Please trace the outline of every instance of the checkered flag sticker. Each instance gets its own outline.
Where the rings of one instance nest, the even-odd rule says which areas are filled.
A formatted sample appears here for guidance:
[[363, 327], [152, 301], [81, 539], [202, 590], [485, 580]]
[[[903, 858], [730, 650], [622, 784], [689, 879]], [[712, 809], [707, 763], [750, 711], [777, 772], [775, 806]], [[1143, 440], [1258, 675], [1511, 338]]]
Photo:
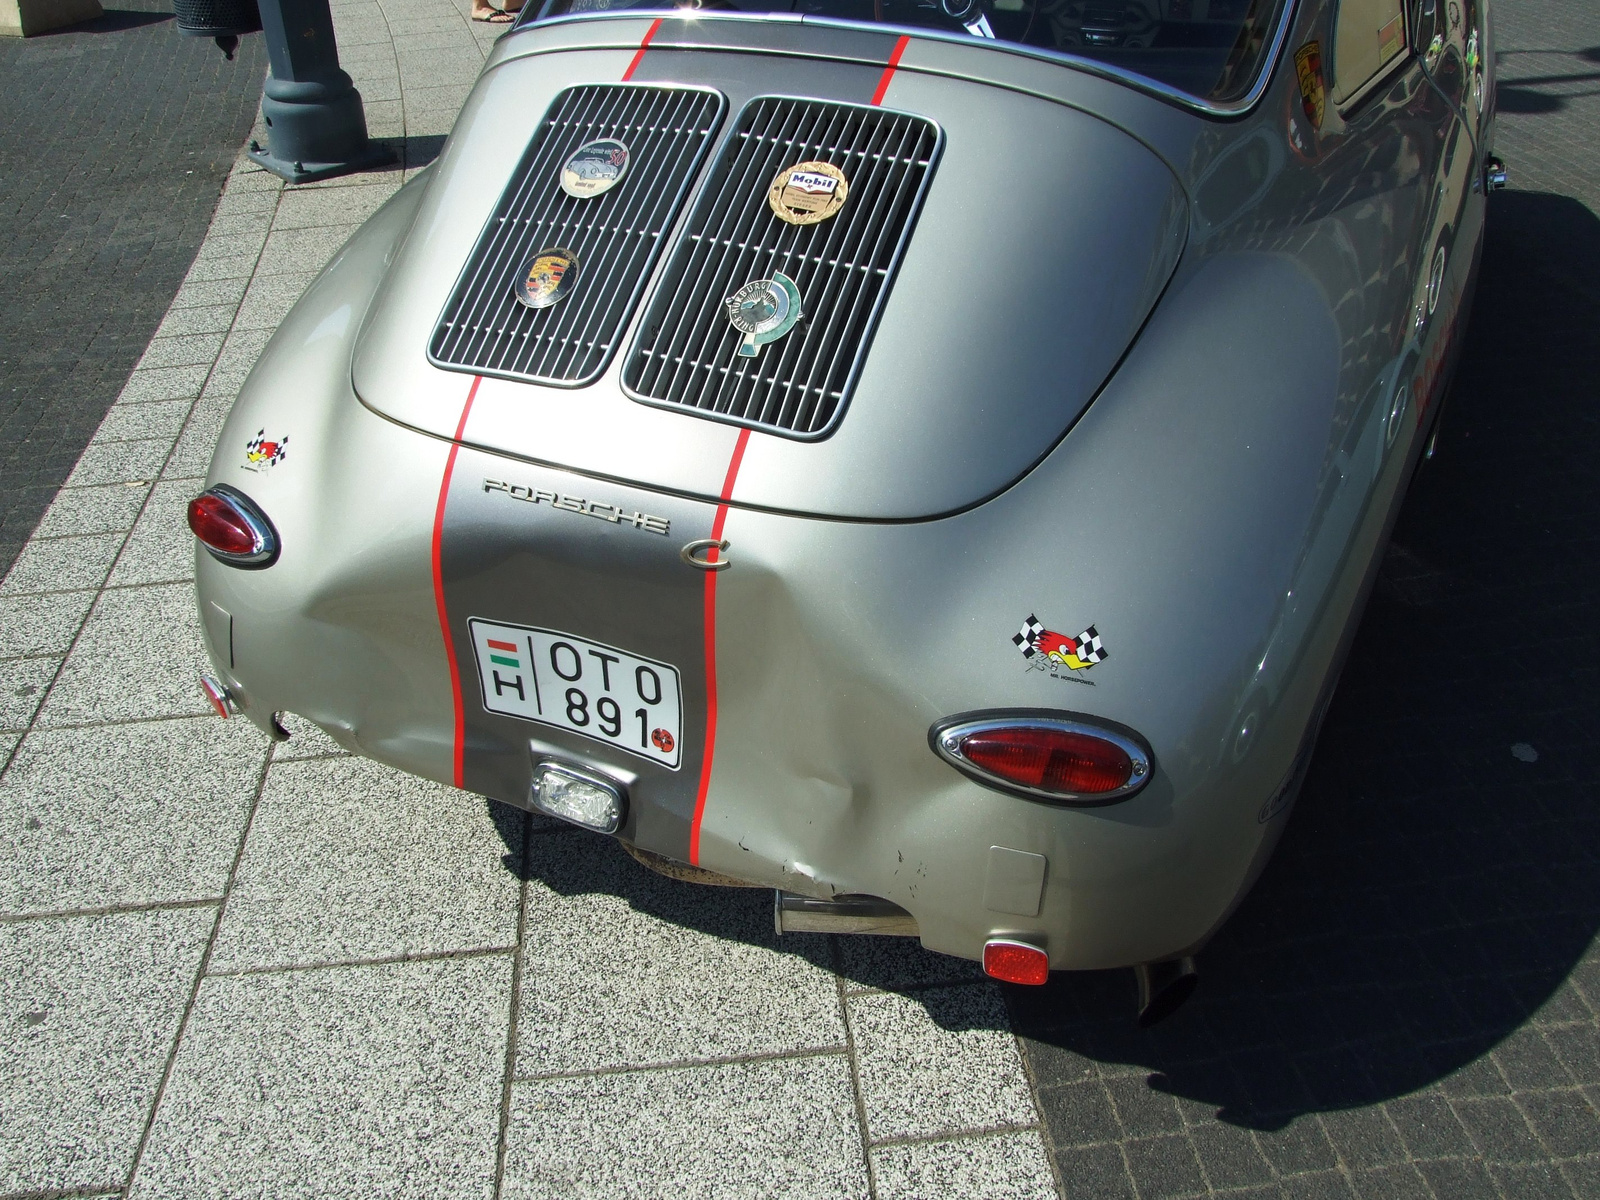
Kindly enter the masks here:
[[1018, 634], [1014, 636], [1012, 640], [1018, 647], [1024, 658], [1030, 660], [1040, 652], [1036, 649], [1035, 643], [1040, 635], [1045, 632], [1045, 627], [1037, 621], [1036, 615], [1030, 614], [1029, 618], [1023, 624]]
[[1076, 637], [1077, 644], [1076, 657], [1087, 665], [1096, 665], [1108, 656], [1104, 648], [1095, 626], [1091, 625]]

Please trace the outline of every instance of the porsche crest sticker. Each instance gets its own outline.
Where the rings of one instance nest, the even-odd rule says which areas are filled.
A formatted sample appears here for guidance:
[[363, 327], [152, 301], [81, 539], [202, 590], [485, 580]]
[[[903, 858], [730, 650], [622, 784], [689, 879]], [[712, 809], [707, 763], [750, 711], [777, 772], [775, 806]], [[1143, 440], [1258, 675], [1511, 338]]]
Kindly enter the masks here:
[[259, 473], [267, 471], [285, 458], [286, 452], [287, 436], [272, 440], [265, 439], [265, 430], [261, 429], [246, 445], [246, 460], [243, 465], [245, 469]]
[[1050, 630], [1040, 623], [1034, 613], [1030, 615], [1012, 640], [1026, 661], [1028, 670], [1044, 670], [1054, 677], [1093, 685], [1091, 681], [1075, 673], [1088, 670], [1109, 656], [1094, 625], [1088, 627], [1074, 638]]
[[560, 186], [568, 195], [578, 199], [589, 199], [604, 193], [618, 184], [626, 172], [631, 157], [627, 145], [615, 139], [599, 139], [580, 146], [564, 163], [560, 176]]
[[778, 218], [792, 225], [811, 225], [829, 219], [841, 210], [849, 195], [849, 183], [844, 173], [830, 163], [815, 160], [802, 162], [781, 170], [770, 185], [768, 197], [771, 209]]
[[771, 279], [761, 279], [747, 283], [724, 302], [729, 322], [744, 336], [737, 353], [742, 357], [755, 357], [759, 355], [761, 346], [781, 338], [791, 331], [801, 316], [801, 298], [795, 283], [782, 273], [775, 271]]
[[559, 247], [542, 249], [533, 257], [518, 278], [515, 287], [516, 299], [527, 307], [536, 310], [550, 307], [565, 297], [575, 283], [579, 264], [577, 256], [572, 251]]
[[1319, 130], [1324, 119], [1326, 102], [1319, 41], [1312, 40], [1301, 47], [1294, 56], [1297, 77], [1304, 111], [1313, 128]]

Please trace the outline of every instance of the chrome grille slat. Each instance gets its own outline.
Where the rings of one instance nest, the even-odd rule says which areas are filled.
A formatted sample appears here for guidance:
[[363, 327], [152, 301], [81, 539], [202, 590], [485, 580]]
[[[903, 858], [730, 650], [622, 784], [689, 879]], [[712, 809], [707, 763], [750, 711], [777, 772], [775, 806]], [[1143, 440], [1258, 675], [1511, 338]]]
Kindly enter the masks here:
[[[936, 160], [941, 136], [936, 126], [922, 118], [876, 108], [778, 97], [760, 97], [742, 110], [652, 297], [623, 368], [623, 387], [637, 400], [802, 438], [823, 437], [840, 418], [859, 371], [883, 302]], [[740, 337], [725, 317], [724, 300], [745, 283], [776, 271], [793, 278], [801, 295], [803, 319], [790, 333], [750, 359], [736, 356]], [[810, 158], [832, 162], [849, 178], [850, 196], [837, 215], [814, 226], [793, 226], [776, 218], [768, 207], [767, 189], [779, 170]]]
[[[605, 370], [643, 286], [723, 115], [725, 97], [708, 89], [608, 84], [569, 88], [556, 96], [500, 198], [460, 276], [430, 341], [429, 360], [446, 368], [568, 386], [590, 383]], [[629, 147], [628, 171], [617, 187], [583, 201], [566, 195], [559, 186], [559, 171], [572, 152], [587, 141], [617, 137]], [[529, 309], [516, 300], [513, 289], [517, 276], [535, 252], [562, 245], [579, 256], [577, 284], [562, 303], [540, 310]]]

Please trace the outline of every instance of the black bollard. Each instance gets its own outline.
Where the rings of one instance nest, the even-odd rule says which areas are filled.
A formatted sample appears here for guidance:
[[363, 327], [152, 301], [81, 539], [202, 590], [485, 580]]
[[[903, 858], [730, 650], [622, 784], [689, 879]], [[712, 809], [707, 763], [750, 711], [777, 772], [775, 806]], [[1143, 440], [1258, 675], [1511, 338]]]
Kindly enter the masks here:
[[270, 64], [261, 108], [268, 130], [266, 148], [252, 141], [248, 156], [265, 169], [292, 183], [303, 183], [370, 168], [394, 160], [393, 151], [369, 142], [361, 99], [348, 74], [340, 69], [329, 0], [258, 0]]

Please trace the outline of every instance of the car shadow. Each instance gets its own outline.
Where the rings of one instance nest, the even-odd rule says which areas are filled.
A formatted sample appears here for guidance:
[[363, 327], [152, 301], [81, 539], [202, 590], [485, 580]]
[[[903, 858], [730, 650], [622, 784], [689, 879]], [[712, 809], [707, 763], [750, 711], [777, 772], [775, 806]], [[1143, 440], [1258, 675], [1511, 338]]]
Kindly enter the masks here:
[[372, 138], [374, 145], [388, 148], [394, 156], [390, 161], [371, 168], [370, 173], [382, 173], [403, 170], [415, 170], [434, 161], [441, 152], [446, 139], [446, 135], [418, 135], [409, 137], [387, 138]]
[[[1276, 1130], [1303, 1112], [1361, 1106], [1413, 1092], [1472, 1063], [1536, 1015], [1557, 1020], [1568, 1003], [1593, 1019], [1564, 981], [1584, 964], [1600, 920], [1599, 746], [1592, 716], [1600, 706], [1600, 640], [1594, 632], [1593, 600], [1600, 577], [1600, 496], [1590, 464], [1600, 459], [1600, 425], [1593, 406], [1600, 296], [1600, 219], [1570, 198], [1508, 191], [1493, 198], [1476, 305], [1434, 459], [1424, 464], [1407, 499], [1284, 840], [1253, 892], [1200, 957], [1202, 985], [1191, 1003], [1150, 1031], [1135, 1027], [1132, 971], [1057, 973], [1045, 988], [1006, 988], [1013, 1027], [1038, 1049], [1145, 1068], [1153, 1088], [1215, 1107], [1224, 1122]], [[699, 887], [655, 877], [606, 839], [576, 831], [525, 835], [521, 816], [491, 802], [508, 849], [507, 868], [565, 895], [607, 890], [660, 920], [805, 956], [860, 986], [905, 988], [945, 1027], [970, 1028], [974, 1010], [940, 987], [977, 978], [973, 965], [898, 940], [772, 935], [770, 892]], [[528, 854], [525, 846], [554, 835], [569, 848]], [[1593, 963], [1593, 995], [1600, 1002], [1600, 962]]]
[[1600, 220], [1572, 198], [1505, 191], [1493, 197], [1476, 304], [1433, 461], [1424, 464], [1408, 497], [1282, 845], [1250, 896], [1200, 957], [1202, 984], [1194, 1000], [1163, 1025], [1142, 1033], [1128, 1020], [1134, 1001], [1130, 971], [1056, 977], [1043, 989], [1008, 989], [1017, 1031], [1047, 1047], [1148, 1069], [1152, 1088], [1217, 1107], [1221, 1120], [1275, 1130], [1303, 1112], [1360, 1106], [1408, 1094], [1469, 1065], [1531, 1020], [1594, 1019], [1564, 980], [1600, 982], [1600, 965], [1587, 960], [1600, 919], [1600, 814], [1595, 811], [1600, 644], [1593, 631], [1593, 600], [1600, 577], [1600, 499], [1592, 468], [1600, 447], [1593, 401], [1600, 299]]

